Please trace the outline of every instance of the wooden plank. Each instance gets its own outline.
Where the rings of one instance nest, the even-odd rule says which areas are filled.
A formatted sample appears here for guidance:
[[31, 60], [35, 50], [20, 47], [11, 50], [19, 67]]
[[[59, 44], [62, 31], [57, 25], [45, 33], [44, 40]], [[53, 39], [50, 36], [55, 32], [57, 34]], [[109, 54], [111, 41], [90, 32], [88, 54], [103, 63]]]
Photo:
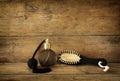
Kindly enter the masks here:
[[[52, 69], [52, 71], [48, 73], [45, 74], [56, 75], [58, 74], [63, 75], [61, 74], [66, 75], [64, 74], [68, 75], [66, 74], [71, 75], [69, 74], [74, 75], [78, 75], [76, 74], [80, 75], [84, 74], [82, 75], [92, 74], [90, 75], [94, 74], [92, 75], [97, 74], [110, 74], [108, 75], [113, 74], [113, 75], [115, 74], [117, 75], [118, 74], [119, 76], [120, 72], [120, 68], [119, 70], [120, 66], [120, 63], [108, 63], [108, 64], [110, 68], [106, 73], [102, 71], [104, 70], [96, 66], [88, 65], [82, 65], [74, 66], [76, 65], [71, 65], [57, 64], [51, 67]], [[27, 63], [0, 63], [0, 75], [32, 75], [34, 74], [30, 71], [32, 70], [28, 68]]]
[[24, 36], [47, 35], [120, 35], [119, 20], [119, 16], [120, 10], [119, 12], [120, 4], [119, 0], [109, 0], [111, 1], [105, 0], [81, 0], [75, 1], [71, 0], [67, 1], [64, 0], [60, 1], [53, 0], [49, 1], [36, 0], [32, 1], [26, 1], [14, 0], [16, 1], [6, 2], [0, 2], [0, 12], [4, 12], [2, 13], [0, 13], [0, 36]]
[[[98, 58], [105, 58], [110, 62], [120, 62], [119, 56], [120, 52], [120, 36], [43, 36], [45, 37], [41, 36], [40, 37], [36, 36], [38, 37], [1, 37], [0, 40], [0, 62], [25, 62], [31, 57], [39, 43], [44, 39], [47, 38], [49, 38], [52, 46], [52, 49], [57, 53], [55, 54], [59, 54], [61, 50], [67, 50], [65, 49], [72, 50], [78, 50], [81, 54], [82, 55], [89, 57]], [[37, 56], [36, 57], [37, 59]]]
[[34, 81], [32, 80], [37, 81], [41, 80], [48, 81], [63, 81], [61, 80], [68, 81], [81, 81], [79, 80], [85, 81], [89, 81], [87, 80], [92, 81], [119, 81], [120, 79], [120, 71], [119, 67], [120, 69], [120, 64], [118, 63], [110, 63], [109, 66], [110, 64], [110, 69], [107, 73], [103, 73], [101, 69], [97, 67], [93, 66], [87, 66], [89, 65], [83, 66], [72, 66], [60, 64], [53, 66], [52, 69], [53, 71], [49, 73], [43, 74], [39, 74], [31, 73], [28, 69], [26, 65], [26, 63], [8, 63], [10, 64], [6, 63], [8, 64], [0, 64], [0, 81], [26, 81], [30, 80], [28, 81]]
[[32, 80], [37, 81], [41, 81], [39, 80], [44, 81], [82, 81], [80, 80], [85, 81], [119, 81], [120, 80], [120, 76], [118, 75], [101, 75], [97, 74], [93, 75], [68, 75], [70, 74], [66, 75], [51, 75], [39, 74], [35, 75], [36, 74], [32, 75], [0, 75], [0, 80], [3, 81], [34, 81]]

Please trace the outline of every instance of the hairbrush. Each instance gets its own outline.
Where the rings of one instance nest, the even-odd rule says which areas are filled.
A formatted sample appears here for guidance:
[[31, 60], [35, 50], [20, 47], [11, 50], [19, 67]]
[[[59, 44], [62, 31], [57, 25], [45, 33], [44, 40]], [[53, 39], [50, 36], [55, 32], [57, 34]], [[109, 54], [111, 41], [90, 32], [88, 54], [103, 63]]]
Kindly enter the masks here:
[[69, 65], [76, 65], [89, 64], [96, 65], [104, 69], [103, 70], [105, 73], [109, 68], [109, 66], [107, 66], [107, 60], [106, 60], [103, 58], [89, 58], [82, 55], [77, 51], [69, 50], [65, 50], [61, 51], [61, 52], [58, 57], [58, 62]]

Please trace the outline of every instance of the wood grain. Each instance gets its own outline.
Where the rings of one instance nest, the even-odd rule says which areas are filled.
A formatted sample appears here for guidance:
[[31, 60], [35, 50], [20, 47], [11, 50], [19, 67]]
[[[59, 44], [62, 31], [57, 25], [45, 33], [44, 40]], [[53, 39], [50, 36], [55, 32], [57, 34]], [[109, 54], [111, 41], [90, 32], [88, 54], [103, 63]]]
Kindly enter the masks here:
[[120, 4], [119, 0], [74, 0], [76, 1], [70, 0], [33, 0], [35, 1], [31, 0], [30, 1], [26, 0], [0, 0], [0, 13], [0, 26], [0, 62], [26, 62], [28, 58], [30, 58], [40, 41], [45, 38], [50, 38], [52, 45], [52, 49], [58, 54], [61, 50], [68, 49], [73, 50], [77, 50], [82, 54], [86, 56], [96, 58], [101, 57], [105, 58], [110, 62], [120, 62], [119, 56], [120, 52], [119, 53], [120, 47]]
[[120, 79], [120, 71], [119, 67], [120, 69], [120, 64], [118, 63], [111, 63], [109, 64], [110, 68], [110, 70], [106, 73], [103, 72], [101, 68], [93, 66], [88, 65], [82, 66], [72, 66], [60, 64], [58, 64], [52, 67], [52, 72], [44, 74], [36, 74], [31, 72], [28, 68], [26, 64], [27, 63], [7, 63], [5, 64], [0, 64], [0, 81], [29, 81], [27, 80], [33, 81], [33, 80], [37, 81], [41, 80], [48, 81], [60, 81], [62, 80], [67, 81], [71, 80], [69, 81], [81, 81], [79, 80], [85, 81], [89, 81], [87, 80], [92, 81], [119, 81]]
[[[82, 56], [83, 55], [84, 55], [88, 57], [99, 58], [105, 58], [110, 62], [120, 62], [119, 56], [120, 52], [120, 37], [118, 36], [65, 36], [67, 37], [59, 36], [45, 36], [41, 37], [41, 36], [39, 37], [1, 37], [0, 44], [1, 44], [0, 51], [0, 62], [25, 62], [31, 57], [38, 45], [43, 39], [48, 38], [49, 38], [50, 41], [52, 46], [51, 45], [51, 49], [55, 51], [57, 55], [58, 54], [59, 54], [61, 50], [78, 50]], [[37, 59], [37, 56], [36, 57]]]
[[51, 1], [43, 0], [26, 1], [18, 0], [8, 0], [5, 1], [1, 1], [0, 4], [0, 12], [4, 12], [2, 13], [0, 13], [0, 36], [27, 36], [46, 35], [120, 35], [120, 22], [119, 24], [120, 18], [120, 4], [119, 0], [109, 0], [111, 1], [105, 0], [80, 0], [74, 0], [76, 1], [70, 0], [61, 0], [63, 1], [57, 0], [49, 0]]
[[[0, 0], [0, 81], [120, 81], [120, 61], [119, 57], [120, 53], [120, 2], [119, 0]], [[103, 72], [101, 68], [95, 66], [89, 65], [75, 66], [70, 66], [61, 64], [57, 64], [52, 67], [52, 72], [44, 74], [35, 74], [31, 72], [26, 63], [31, 57], [39, 43], [45, 38], [49, 38], [52, 45], [52, 49], [59, 55], [60, 51], [66, 49], [79, 51], [81, 55], [88, 57], [97, 58], [104, 58], [108, 60], [108, 65], [110, 66], [110, 70], [106, 73]], [[118, 62], [116, 63], [109, 63], [111, 62]], [[34, 58], [37, 58], [39, 54], [38, 55]]]
[[[70, 65], [60, 64], [58, 63], [50, 68], [52, 68], [52, 71], [48, 73], [45, 74], [56, 75], [58, 74], [63, 75], [61, 74], [66, 75], [64, 74], [68, 75], [72, 74], [72, 75], [76, 74], [75, 75], [79, 74], [77, 75], [83, 75], [81, 74], [86, 75], [92, 74], [90, 75], [94, 74], [92, 75], [97, 74], [110, 74], [108, 75], [113, 74], [113, 75], [116, 74], [120, 74], [120, 70], [119, 67], [120, 69], [120, 64], [118, 63], [108, 63], [108, 65], [110, 68], [106, 73], [102, 71], [104, 70], [99, 67], [91, 65], [77, 65], [79, 66], [75, 65]], [[0, 75], [34, 75], [31, 71], [27, 65], [27, 63], [0, 63]]]
[[7, 76], [3, 75], [0, 75], [0, 80], [3, 81], [34, 81], [32, 80], [38, 81], [42, 80], [43, 81], [64, 81], [62, 80], [67, 81], [81, 81], [79, 80], [86, 81], [119, 81], [120, 80], [119, 76], [120, 77], [119, 75], [101, 75], [97, 74], [93, 75], [43, 75], [39, 74], [37, 75], [5, 75]]

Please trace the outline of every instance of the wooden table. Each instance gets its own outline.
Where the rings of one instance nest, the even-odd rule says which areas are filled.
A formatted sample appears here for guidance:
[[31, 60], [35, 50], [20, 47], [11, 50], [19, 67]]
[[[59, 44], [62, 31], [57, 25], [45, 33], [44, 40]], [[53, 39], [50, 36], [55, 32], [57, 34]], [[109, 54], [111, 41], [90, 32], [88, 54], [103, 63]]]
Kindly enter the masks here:
[[95, 66], [87, 65], [76, 66], [60, 64], [56, 64], [56, 65], [52, 67], [52, 72], [42, 74], [41, 72], [41, 74], [37, 73], [32, 73], [30, 69], [28, 68], [26, 63], [1, 63], [0, 66], [0, 81], [120, 81], [120, 63], [109, 63], [110, 68], [108, 72], [103, 72], [101, 68]]

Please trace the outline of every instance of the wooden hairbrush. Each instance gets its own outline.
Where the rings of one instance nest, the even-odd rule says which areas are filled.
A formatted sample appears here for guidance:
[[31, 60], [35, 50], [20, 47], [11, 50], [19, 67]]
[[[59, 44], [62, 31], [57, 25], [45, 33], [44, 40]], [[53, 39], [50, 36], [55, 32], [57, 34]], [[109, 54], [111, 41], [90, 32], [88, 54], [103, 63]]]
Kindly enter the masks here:
[[103, 58], [88, 58], [82, 55], [80, 55], [80, 53], [76, 51], [68, 50], [64, 50], [63, 52], [62, 50], [58, 57], [58, 61], [61, 63], [69, 65], [75, 65], [88, 64], [96, 65], [104, 69], [103, 70], [105, 73], [109, 68], [107, 65], [107, 61]]

